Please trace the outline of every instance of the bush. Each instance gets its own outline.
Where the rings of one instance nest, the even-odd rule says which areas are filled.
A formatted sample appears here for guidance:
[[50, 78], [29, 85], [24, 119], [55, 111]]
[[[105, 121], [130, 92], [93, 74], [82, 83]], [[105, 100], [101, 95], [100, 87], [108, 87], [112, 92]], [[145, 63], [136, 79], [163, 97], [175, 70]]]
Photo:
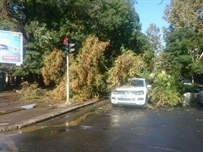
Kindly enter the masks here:
[[65, 73], [66, 69], [66, 59], [64, 53], [62, 51], [55, 49], [54, 49], [51, 54], [47, 56], [45, 60], [45, 64], [43, 68], [42, 69], [42, 73], [44, 81], [45, 84], [48, 85], [52, 82], [57, 85], [62, 81], [64, 73]]
[[177, 78], [172, 76], [167, 75], [165, 72], [160, 72], [162, 73], [157, 74], [154, 80], [152, 91], [151, 93], [152, 99], [151, 101], [156, 104], [156, 106], [160, 107], [165, 105], [176, 106], [181, 103], [182, 103], [183, 99], [183, 97], [181, 94], [181, 85]]
[[61, 100], [65, 100], [67, 95], [66, 94], [66, 85], [67, 87], [66, 81], [66, 77], [64, 76], [62, 80], [51, 93], [50, 97], [54, 99]]
[[39, 99], [43, 97], [44, 99], [45, 91], [40, 88], [38, 88], [38, 84], [36, 83], [31, 84], [26, 81], [27, 82], [24, 82], [20, 85], [22, 86], [21, 93], [21, 98], [24, 99]]

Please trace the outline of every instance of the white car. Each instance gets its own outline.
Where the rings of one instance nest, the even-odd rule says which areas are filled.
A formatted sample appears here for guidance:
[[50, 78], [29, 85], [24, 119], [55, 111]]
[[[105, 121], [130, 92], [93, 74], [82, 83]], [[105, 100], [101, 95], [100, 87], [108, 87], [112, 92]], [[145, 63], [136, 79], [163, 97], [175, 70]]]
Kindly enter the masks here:
[[125, 85], [117, 88], [111, 92], [111, 102], [113, 106], [120, 105], [125, 105], [138, 106], [145, 107], [150, 97], [150, 93], [151, 85], [149, 85], [145, 78], [131, 78], [128, 83]]

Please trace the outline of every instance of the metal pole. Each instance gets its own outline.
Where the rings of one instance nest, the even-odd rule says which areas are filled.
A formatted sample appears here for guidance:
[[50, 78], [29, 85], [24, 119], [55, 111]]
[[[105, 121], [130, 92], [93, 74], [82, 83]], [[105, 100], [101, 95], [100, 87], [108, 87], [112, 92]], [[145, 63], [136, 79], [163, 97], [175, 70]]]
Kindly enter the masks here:
[[70, 91], [69, 86], [69, 57], [67, 53], [67, 78], [66, 91], [67, 96], [66, 105], [70, 105], [69, 96], [69, 89]]

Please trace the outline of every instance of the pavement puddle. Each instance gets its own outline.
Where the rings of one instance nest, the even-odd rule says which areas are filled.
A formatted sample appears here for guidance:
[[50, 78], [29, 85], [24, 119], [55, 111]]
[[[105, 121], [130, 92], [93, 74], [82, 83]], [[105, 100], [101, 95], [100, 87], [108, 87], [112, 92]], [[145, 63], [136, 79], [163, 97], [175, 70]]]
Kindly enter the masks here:
[[86, 114], [80, 117], [75, 120], [68, 122], [68, 124], [66, 125], [71, 126], [75, 126], [79, 124], [88, 117], [88, 116], [96, 113], [96, 111], [94, 111], [92, 112], [86, 113]]
[[[55, 125], [54, 127], [63, 127], [63, 126], [67, 127], [71, 127], [76, 126], [78, 125], [90, 115], [92, 115], [100, 112], [103, 111], [107, 110], [107, 109], [111, 107], [108, 105], [106, 106], [101, 106], [99, 107], [95, 110], [87, 113], [81, 116], [74, 120], [67, 122], [64, 123], [59, 125]], [[81, 129], [89, 129], [93, 127], [90, 126], [81, 126]]]
[[35, 131], [43, 129], [49, 127], [47, 126], [30, 126], [28, 127], [22, 128], [20, 132], [21, 133], [26, 133]]
[[94, 127], [91, 126], [81, 126], [81, 129], [90, 129]]
[[[60, 124], [54, 125], [49, 126], [51, 125], [36, 125], [30, 126], [23, 128], [22, 128], [17, 132], [21, 133], [25, 133], [37, 131], [43, 129], [51, 128], [54, 127], [52, 128], [68, 127], [73, 127], [78, 125], [90, 115], [98, 113], [102, 111], [104, 111], [111, 107], [108, 105], [106, 106], [101, 106], [96, 109], [85, 114], [79, 117], [78, 118], [71, 121]], [[82, 126], [81, 124], [80, 129], [89, 129], [93, 127], [89, 126]], [[0, 122], [0, 126], [2, 125], [6, 125], [10, 123], [8, 122]], [[58, 132], [63, 132], [67, 130], [65, 129], [63, 129]]]

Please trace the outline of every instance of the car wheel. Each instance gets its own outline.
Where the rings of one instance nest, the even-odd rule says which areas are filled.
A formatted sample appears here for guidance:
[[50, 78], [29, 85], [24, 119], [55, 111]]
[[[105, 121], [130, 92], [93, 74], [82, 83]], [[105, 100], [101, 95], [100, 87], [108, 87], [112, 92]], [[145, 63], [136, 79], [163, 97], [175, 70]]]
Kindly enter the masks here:
[[200, 99], [198, 94], [197, 96], [197, 103], [200, 104], [201, 104]]
[[199, 95], [197, 98], [197, 103], [199, 104], [200, 103], [199, 99]]
[[145, 109], [147, 108], [147, 104], [146, 102], [143, 106], [144, 110]]
[[147, 95], [145, 101], [145, 102], [143, 106], [141, 107], [146, 108], [147, 108], [147, 104], [149, 101], [149, 99]]
[[143, 106], [141, 107], [145, 109], [147, 108], [147, 101], [146, 100]]
[[112, 105], [111, 103], [112, 107], [117, 107], [117, 105], [112, 103]]

